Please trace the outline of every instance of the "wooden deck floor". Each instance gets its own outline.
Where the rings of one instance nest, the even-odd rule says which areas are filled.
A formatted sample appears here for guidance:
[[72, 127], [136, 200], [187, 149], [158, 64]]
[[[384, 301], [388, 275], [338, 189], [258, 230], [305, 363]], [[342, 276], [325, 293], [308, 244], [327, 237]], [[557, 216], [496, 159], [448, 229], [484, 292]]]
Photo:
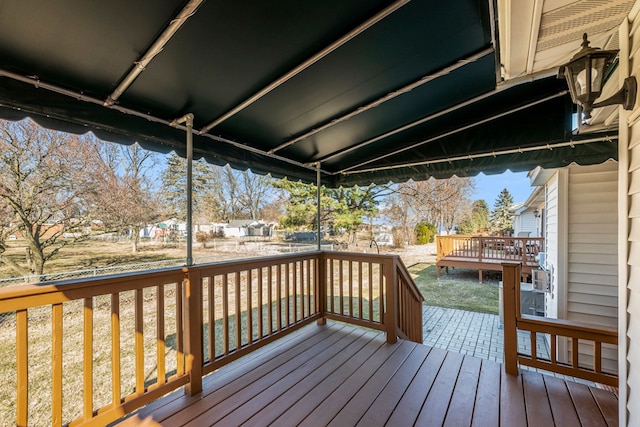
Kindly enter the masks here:
[[133, 426], [277, 425], [396, 426], [528, 426], [617, 426], [618, 399], [613, 393], [529, 371], [522, 371], [519, 376], [508, 376], [497, 363], [404, 341], [389, 346], [382, 334], [339, 324], [323, 326], [310, 325], [204, 378], [204, 392], [190, 398], [180, 391], [154, 402], [120, 423], [120, 427]]

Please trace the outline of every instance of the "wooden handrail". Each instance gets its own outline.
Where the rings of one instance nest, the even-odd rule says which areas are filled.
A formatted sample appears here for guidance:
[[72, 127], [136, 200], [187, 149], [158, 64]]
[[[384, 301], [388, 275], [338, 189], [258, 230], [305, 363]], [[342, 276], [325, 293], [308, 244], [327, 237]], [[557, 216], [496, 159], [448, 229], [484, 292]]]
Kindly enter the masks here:
[[407, 267], [397, 255], [394, 259], [398, 292], [397, 293], [398, 303], [399, 309], [397, 310], [399, 317], [398, 319], [397, 332], [403, 339], [407, 339], [415, 342], [422, 343], [423, 338], [422, 323], [422, 305], [424, 298], [409, 273]]
[[[52, 324], [50, 359], [42, 362], [51, 367], [52, 379], [50, 418], [37, 421], [42, 424], [99, 425], [111, 422], [173, 390], [184, 386], [187, 393], [196, 395], [202, 388], [202, 376], [310, 322], [331, 318], [387, 332], [388, 342], [394, 342], [399, 337], [422, 342], [422, 297], [405, 266], [397, 256], [314, 251], [305, 253], [242, 260], [50, 284], [30, 285], [0, 289], [0, 314], [15, 313], [13, 324], [16, 342], [15, 423], [22, 426], [29, 423], [30, 377], [35, 372], [28, 363], [37, 331], [42, 334], [41, 322]], [[83, 346], [81, 372], [67, 372], [63, 357], [63, 341], [67, 335], [79, 335]], [[81, 378], [79, 388], [85, 388], [78, 410], [70, 409], [71, 404], [64, 400], [62, 378], [69, 375]], [[107, 387], [111, 388], [102, 407], [94, 407], [94, 372], [105, 369], [104, 363], [108, 363]], [[80, 302], [79, 320], [65, 312], [66, 303]], [[97, 312], [107, 312], [107, 324], [98, 327]], [[68, 331], [69, 325], [78, 325], [79, 332]], [[73, 420], [65, 411], [81, 415]], [[96, 342], [108, 344], [96, 350]], [[131, 363], [121, 362], [131, 356]]]
[[[617, 375], [602, 371], [602, 344], [618, 345], [618, 334], [615, 328], [581, 322], [559, 319], [540, 318], [521, 314], [520, 303], [520, 263], [503, 263], [503, 294], [505, 371], [509, 374], [518, 374], [518, 364], [525, 365], [616, 387], [619, 385]], [[589, 341], [593, 343], [593, 367], [585, 366], [579, 363], [578, 350], [578, 344], [579, 340]], [[565, 337], [571, 339], [572, 347], [572, 359], [570, 363], [564, 363], [557, 360], [557, 341], [559, 337]], [[536, 349], [537, 333], [550, 335], [550, 360], [539, 358]], [[518, 353], [517, 340], [517, 330], [522, 330], [530, 332], [531, 351], [530, 355]]]

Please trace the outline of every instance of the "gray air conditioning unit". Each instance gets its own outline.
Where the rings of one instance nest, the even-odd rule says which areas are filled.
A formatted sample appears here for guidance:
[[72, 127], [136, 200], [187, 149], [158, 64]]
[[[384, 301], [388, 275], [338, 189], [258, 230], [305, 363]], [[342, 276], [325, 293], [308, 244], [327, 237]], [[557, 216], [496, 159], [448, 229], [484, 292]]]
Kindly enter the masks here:
[[534, 291], [543, 292], [550, 292], [550, 272], [545, 270], [539, 269], [533, 269], [532, 272], [532, 286]]

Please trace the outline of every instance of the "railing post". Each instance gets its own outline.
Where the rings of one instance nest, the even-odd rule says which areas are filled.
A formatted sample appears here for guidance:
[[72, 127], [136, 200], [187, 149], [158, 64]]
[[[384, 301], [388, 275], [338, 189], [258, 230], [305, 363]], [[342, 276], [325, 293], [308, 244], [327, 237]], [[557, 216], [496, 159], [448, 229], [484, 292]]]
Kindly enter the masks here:
[[386, 258], [383, 264], [386, 291], [385, 296], [385, 305], [384, 320], [386, 328], [387, 340], [388, 343], [392, 344], [397, 342], [397, 275], [394, 258]]
[[318, 312], [323, 316], [316, 321], [318, 325], [326, 325], [326, 319], [327, 289], [327, 257], [325, 252], [321, 250], [318, 254], [316, 265], [316, 281], [315, 285], [316, 305]]
[[503, 262], [502, 267], [503, 295], [504, 344], [504, 365], [506, 373], [514, 375], [518, 374], [517, 359], [517, 319], [520, 313], [519, 294], [520, 279], [521, 275], [520, 271], [521, 267], [519, 263], [515, 263]]
[[202, 296], [201, 275], [198, 270], [186, 268], [184, 283], [185, 287], [186, 301], [184, 307], [184, 330], [186, 365], [186, 372], [190, 374], [190, 379], [186, 386], [186, 393], [191, 396], [201, 392], [202, 388], [203, 343], [202, 320]]

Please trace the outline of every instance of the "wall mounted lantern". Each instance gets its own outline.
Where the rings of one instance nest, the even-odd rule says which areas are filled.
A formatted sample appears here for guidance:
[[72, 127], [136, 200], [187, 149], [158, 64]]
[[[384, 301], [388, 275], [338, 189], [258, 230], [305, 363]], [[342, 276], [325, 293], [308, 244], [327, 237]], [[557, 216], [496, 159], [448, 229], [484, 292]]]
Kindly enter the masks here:
[[568, 83], [569, 89], [574, 103], [581, 106], [584, 116], [584, 120], [590, 119], [592, 109], [605, 106], [621, 104], [626, 111], [632, 109], [635, 103], [637, 86], [635, 77], [629, 77], [625, 79], [623, 86], [618, 92], [606, 100], [597, 103], [593, 102], [601, 95], [606, 69], [615, 60], [619, 50], [605, 50], [590, 47], [586, 32], [583, 34], [582, 49], [573, 57], [569, 63], [560, 68], [560, 73], [563, 73]]

